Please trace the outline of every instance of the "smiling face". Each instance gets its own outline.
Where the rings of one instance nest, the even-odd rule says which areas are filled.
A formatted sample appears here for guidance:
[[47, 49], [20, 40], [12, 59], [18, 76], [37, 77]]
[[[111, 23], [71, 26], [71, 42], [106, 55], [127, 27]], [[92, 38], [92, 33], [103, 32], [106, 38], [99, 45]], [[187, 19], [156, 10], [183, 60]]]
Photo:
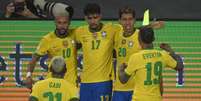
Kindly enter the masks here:
[[121, 19], [120, 17], [119, 22], [122, 26], [125, 32], [132, 32], [134, 27], [135, 19], [131, 13], [124, 13], [121, 15]]
[[56, 33], [57, 35], [61, 36], [65, 36], [69, 33], [66, 32], [68, 32], [68, 28], [70, 23], [68, 16], [56, 16], [55, 19]]
[[119, 22], [122, 26], [124, 30], [124, 32], [128, 33], [132, 33], [134, 29], [135, 19], [135, 13], [134, 9], [131, 8], [126, 6], [126, 7], [121, 8], [119, 11]]

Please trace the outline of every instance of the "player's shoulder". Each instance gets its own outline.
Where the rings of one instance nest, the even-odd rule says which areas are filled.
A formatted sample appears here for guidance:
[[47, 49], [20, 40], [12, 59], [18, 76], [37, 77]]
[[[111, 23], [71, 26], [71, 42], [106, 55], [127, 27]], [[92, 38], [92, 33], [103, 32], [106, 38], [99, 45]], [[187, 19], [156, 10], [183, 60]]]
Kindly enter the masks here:
[[115, 30], [120, 29], [121, 29], [121, 25], [112, 23], [113, 22], [106, 22], [108, 23], [104, 23], [103, 26], [104, 29], [114, 29], [112, 30], [117, 29]]
[[42, 86], [47, 84], [48, 80], [49, 79], [44, 79], [46, 80], [41, 80], [36, 82], [34, 85], [34, 86], [38, 88], [39, 86], [39, 88], [42, 87]]
[[164, 57], [166, 57], [170, 55], [170, 53], [164, 50], [160, 50], [161, 55]]
[[141, 29], [136, 28], [135, 32], [139, 34], [140, 30]]
[[137, 58], [135, 57], [140, 58], [144, 52], [142, 51], [144, 50], [141, 50], [137, 52], [132, 54], [130, 58]]
[[43, 39], [49, 40], [55, 37], [55, 32], [54, 31], [50, 31], [52, 32], [48, 32], [44, 37], [43, 35]]
[[115, 28], [121, 29], [122, 27], [123, 29], [122, 25], [116, 23], [111, 25]]
[[114, 30], [119, 32], [123, 32], [123, 28], [122, 25], [118, 24], [113, 24], [112, 26]]
[[158, 49], [153, 49], [154, 52], [157, 52], [163, 55], [164, 54], [168, 54], [170, 53], [164, 50]]
[[68, 31], [69, 36], [72, 37], [74, 36], [76, 32], [76, 28], [70, 28]]
[[76, 89], [76, 86], [69, 82], [63, 79], [61, 81], [64, 86], [65, 84], [65, 87], [74, 89], [75, 87]]
[[88, 30], [88, 25], [82, 25], [84, 26], [80, 26], [75, 29], [75, 31], [83, 31]]

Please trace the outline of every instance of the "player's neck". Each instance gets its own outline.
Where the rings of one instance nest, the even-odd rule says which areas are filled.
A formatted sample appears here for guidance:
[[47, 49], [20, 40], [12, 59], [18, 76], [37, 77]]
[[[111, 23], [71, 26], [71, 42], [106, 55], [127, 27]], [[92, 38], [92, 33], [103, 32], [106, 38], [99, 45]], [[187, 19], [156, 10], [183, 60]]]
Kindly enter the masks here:
[[97, 32], [101, 30], [103, 26], [103, 23], [101, 23], [95, 28], [91, 28], [89, 25], [89, 28], [90, 32], [95, 33], [93, 32]]
[[68, 31], [66, 34], [62, 35], [61, 35], [56, 32], [55, 31], [55, 35], [60, 38], [66, 38], [68, 35]]
[[133, 35], [136, 29], [137, 28], [132, 28], [132, 29], [128, 31], [124, 31], [123, 34], [124, 37], [129, 37]]
[[57, 78], [62, 79], [63, 77], [63, 75], [52, 74], [53, 79], [54, 78]]
[[153, 44], [144, 44], [142, 48], [146, 50], [147, 49], [153, 49], [153, 47], [154, 49]]

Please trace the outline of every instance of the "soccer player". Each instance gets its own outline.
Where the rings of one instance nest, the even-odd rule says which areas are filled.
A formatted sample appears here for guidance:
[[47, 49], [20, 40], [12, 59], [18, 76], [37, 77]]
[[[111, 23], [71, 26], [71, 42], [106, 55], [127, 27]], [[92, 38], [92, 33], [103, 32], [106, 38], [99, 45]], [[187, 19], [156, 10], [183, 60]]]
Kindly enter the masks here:
[[[56, 29], [53, 31], [44, 36], [40, 42], [34, 54], [33, 55], [32, 59], [29, 64], [27, 76], [27, 81], [31, 81], [32, 75], [31, 75], [34, 70], [36, 64], [40, 57], [45, 55], [47, 54], [49, 59], [50, 59], [55, 56], [63, 56], [65, 60], [68, 65], [67, 69], [69, 69], [64, 77], [64, 79], [73, 84], [76, 85], [77, 75], [77, 57], [76, 53], [77, 53], [76, 49], [76, 45], [74, 35], [74, 31], [73, 29], [69, 29], [70, 19], [69, 14], [67, 11], [66, 13], [62, 13], [55, 17], [55, 23]], [[50, 71], [48, 74], [48, 77], [52, 76], [51, 75]]]
[[[122, 84], [119, 80], [118, 76], [118, 72], [119, 68], [122, 63], [127, 63], [129, 59], [129, 58], [132, 54], [137, 52], [141, 50], [141, 47], [138, 40], [139, 34], [139, 30], [135, 25], [135, 11], [131, 8], [127, 6], [122, 8], [119, 11], [119, 22], [121, 26], [121, 28], [115, 38], [115, 47], [117, 64], [116, 77], [114, 84], [113, 94], [112, 101], [131, 101], [132, 99], [133, 89], [135, 84], [132, 76], [126, 84]], [[163, 26], [163, 22], [159, 21], [157, 21], [148, 25], [147, 27], [158, 28], [164, 27]]]
[[112, 82], [111, 78], [112, 68], [112, 59], [113, 53], [112, 55], [114, 45], [115, 29], [112, 23], [105, 23], [105, 24], [101, 22], [101, 10], [99, 4], [90, 3], [85, 6], [84, 10], [85, 20], [87, 21], [88, 25], [79, 27], [76, 32], [76, 38], [78, 42], [82, 44], [83, 56], [83, 71], [81, 74], [80, 98], [80, 101], [110, 101], [112, 92]]
[[132, 101], [162, 101], [162, 99], [160, 91], [160, 82], [162, 74], [162, 69], [165, 67], [169, 67], [176, 70], [181, 70], [182, 68], [181, 67], [182, 63], [180, 57], [174, 53], [174, 52], [167, 44], [163, 44], [166, 45], [162, 48], [166, 51], [162, 51], [153, 49], [153, 47], [154, 35], [153, 29], [144, 27], [140, 29], [139, 40], [142, 50], [137, 53], [134, 54], [130, 57], [127, 68], [126, 64], [121, 65], [120, 69], [119, 70], [119, 78], [122, 83], [126, 83], [129, 79], [130, 77], [134, 76], [134, 80], [135, 84], [133, 98], [132, 96]]
[[118, 71], [121, 64], [124, 63], [128, 62], [130, 56], [134, 53], [135, 53], [142, 49], [141, 48], [139, 44], [138, 38], [139, 34], [139, 30], [134, 26], [135, 20], [135, 11], [132, 9], [128, 7], [125, 7], [119, 10], [119, 22], [121, 25], [122, 26], [115, 38], [115, 47], [117, 64], [116, 71], [116, 78], [114, 84], [113, 90], [113, 94], [112, 101], [131, 101], [132, 97], [133, 90], [134, 86], [134, 81], [132, 77], [129, 80], [126, 84], [122, 84], [119, 80], [117, 71]]
[[60, 56], [56, 56], [52, 58], [50, 65], [50, 70], [52, 77], [45, 80], [40, 81], [38, 82], [33, 86], [31, 95], [29, 99], [29, 101], [78, 101], [77, 93], [78, 95], [77, 88], [75, 86], [63, 79], [65, 74], [67, 70], [68, 65], [66, 65], [64, 58]]

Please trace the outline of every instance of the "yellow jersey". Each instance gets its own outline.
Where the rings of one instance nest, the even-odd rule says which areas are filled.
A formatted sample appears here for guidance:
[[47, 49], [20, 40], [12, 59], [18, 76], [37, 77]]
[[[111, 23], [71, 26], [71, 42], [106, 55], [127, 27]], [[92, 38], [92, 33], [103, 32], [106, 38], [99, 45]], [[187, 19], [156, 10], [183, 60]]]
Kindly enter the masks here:
[[162, 73], [162, 68], [166, 67], [175, 68], [177, 64], [177, 62], [167, 53], [168, 52], [151, 49], [149, 50], [143, 50], [137, 53], [133, 54], [130, 58], [128, 63], [128, 67], [125, 70], [125, 72], [129, 75], [134, 75], [135, 81], [134, 94], [132, 99], [134, 100], [132, 101], [161, 101], [162, 99], [160, 91], [160, 81]]
[[37, 98], [38, 100], [39, 101], [68, 101], [73, 98], [78, 98], [78, 91], [76, 87], [70, 83], [69, 84], [66, 80], [57, 78], [50, 78], [43, 80], [39, 81], [33, 86], [31, 96]]
[[[74, 34], [74, 30], [70, 30], [70, 31], [68, 36], [64, 38], [60, 38], [56, 36], [54, 32], [51, 32], [47, 34], [47, 35], [43, 37], [38, 46], [36, 50], [36, 54], [41, 55], [49, 54], [48, 55], [49, 59], [47, 60], [51, 60], [52, 57], [57, 56], [63, 56], [66, 62], [67, 71], [64, 77], [64, 79], [71, 83], [75, 84], [76, 86], [77, 74], [77, 56], [75, 39]], [[51, 74], [48, 68], [48, 73], [47, 77], [51, 77]]]
[[114, 42], [115, 32], [114, 27], [112, 23], [107, 23], [109, 24], [103, 24], [103, 26], [101, 30], [97, 32], [93, 33], [89, 31], [89, 27], [88, 25], [77, 28], [76, 35], [76, 40], [80, 43], [82, 44], [83, 56], [83, 70], [81, 74], [81, 82], [84, 83], [91, 83], [102, 82], [111, 80], [112, 66], [112, 53], [114, 46]]
[[116, 70], [116, 80], [114, 82], [114, 90], [117, 91], [132, 91], [134, 87], [134, 82], [133, 77], [130, 78], [126, 84], [122, 84], [119, 79], [118, 72], [119, 68], [122, 63], [127, 63], [129, 59], [132, 54], [137, 52], [141, 50], [141, 46], [139, 44], [138, 38], [139, 34], [139, 30], [137, 28], [135, 31], [131, 36], [127, 37], [126, 38], [123, 34], [123, 29], [121, 26], [121, 31], [120, 29], [117, 36], [116, 34], [115, 41], [115, 46], [117, 63]]

